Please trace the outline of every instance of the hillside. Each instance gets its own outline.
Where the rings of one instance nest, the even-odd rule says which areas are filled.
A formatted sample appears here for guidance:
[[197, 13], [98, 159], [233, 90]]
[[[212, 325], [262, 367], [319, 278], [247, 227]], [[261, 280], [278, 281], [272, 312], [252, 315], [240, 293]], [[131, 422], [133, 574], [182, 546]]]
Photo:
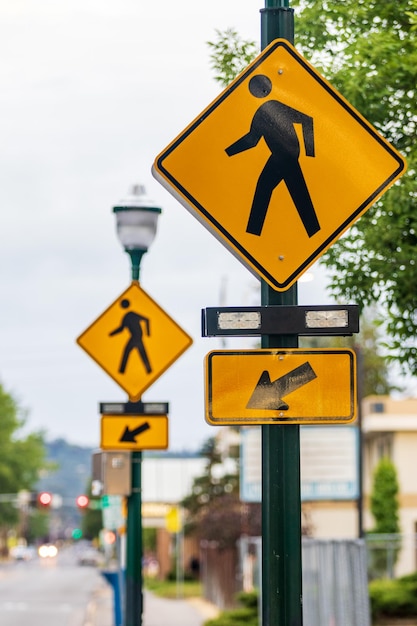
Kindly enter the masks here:
[[[48, 491], [52, 493], [60, 494], [64, 499], [75, 498], [86, 491], [91, 480], [93, 448], [71, 444], [62, 438], [46, 443], [47, 451], [47, 459], [56, 465], [57, 469], [42, 477], [37, 486], [38, 491]], [[165, 451], [153, 452], [149, 451], [144, 453], [144, 457], [157, 458], [194, 457], [196, 453], [188, 451], [177, 452]]]
[[48, 460], [56, 465], [57, 469], [42, 477], [37, 486], [38, 491], [44, 490], [59, 494], [64, 498], [75, 498], [86, 491], [91, 477], [91, 461], [93, 449], [88, 447], [83, 447], [71, 444], [63, 439], [57, 439], [46, 444]]

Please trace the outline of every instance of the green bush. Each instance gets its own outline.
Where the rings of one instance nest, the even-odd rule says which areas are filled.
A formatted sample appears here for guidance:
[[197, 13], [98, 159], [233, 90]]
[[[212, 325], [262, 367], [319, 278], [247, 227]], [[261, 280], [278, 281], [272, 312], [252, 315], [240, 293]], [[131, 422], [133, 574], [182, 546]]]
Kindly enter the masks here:
[[417, 616], [417, 573], [392, 580], [375, 580], [370, 582], [369, 587], [369, 593], [371, 605], [372, 617], [374, 619], [381, 617], [412, 617]]
[[222, 612], [220, 616], [214, 619], [205, 622], [204, 626], [238, 626], [242, 625], [249, 626], [258, 626], [258, 595], [256, 592], [246, 593], [242, 592], [236, 596], [239, 603], [244, 606], [236, 609]]
[[257, 612], [258, 606], [258, 597], [259, 595], [257, 591], [250, 592], [242, 592], [238, 593], [236, 597], [238, 601], [242, 606], [253, 609]]
[[258, 621], [257, 614], [254, 614], [253, 610], [245, 607], [229, 611], [225, 611], [217, 618], [205, 622], [205, 626], [237, 626], [241, 625], [250, 626], [258, 626]]
[[414, 587], [414, 588], [417, 593], [417, 572], [415, 572], [408, 575], [402, 576], [402, 577], [398, 579], [403, 583], [409, 585], [411, 586], [409, 587]]

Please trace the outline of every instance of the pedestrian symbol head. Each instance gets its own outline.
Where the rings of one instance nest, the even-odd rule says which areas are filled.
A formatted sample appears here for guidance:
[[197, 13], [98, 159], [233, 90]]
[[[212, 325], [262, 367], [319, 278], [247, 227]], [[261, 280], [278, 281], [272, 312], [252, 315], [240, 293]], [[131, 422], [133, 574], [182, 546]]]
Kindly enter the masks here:
[[267, 97], [271, 93], [272, 87], [272, 83], [270, 79], [265, 75], [259, 74], [261, 75], [254, 75], [249, 82], [249, 88], [250, 92], [254, 97], [261, 98]]
[[127, 299], [123, 299], [120, 303], [120, 305], [121, 307], [126, 309], [127, 308], [130, 306], [130, 301]]

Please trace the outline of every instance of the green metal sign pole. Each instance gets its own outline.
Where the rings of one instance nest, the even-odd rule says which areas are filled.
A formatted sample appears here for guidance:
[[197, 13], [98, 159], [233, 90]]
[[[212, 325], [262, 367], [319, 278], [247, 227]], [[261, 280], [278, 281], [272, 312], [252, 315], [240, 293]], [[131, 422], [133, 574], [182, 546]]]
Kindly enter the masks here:
[[[124, 626], [142, 626], [143, 602], [142, 557], [143, 550], [142, 529], [142, 451], [132, 451], [131, 456], [131, 493], [127, 499], [126, 544], [126, 566], [125, 589], [125, 613]], [[141, 250], [128, 250], [131, 261], [131, 273], [132, 281], [139, 281], [141, 260], [145, 251]]]
[[[303, 622], [302, 607], [301, 536], [300, 446], [299, 425], [262, 425], [262, 528], [263, 537], [262, 558], [262, 626], [301, 626]], [[293, 10], [289, 8], [289, 0], [265, 0], [265, 8], [261, 10], [261, 44], [262, 50], [276, 38], [283, 38], [293, 43], [294, 39], [294, 19]], [[284, 292], [276, 292], [262, 280], [261, 305], [297, 305], [297, 285]], [[262, 347], [269, 348], [298, 347], [298, 335], [267, 335], [262, 337]]]
[[143, 603], [142, 594], [142, 518], [141, 514], [142, 498], [141, 474], [142, 452], [135, 451], [131, 453], [131, 494], [127, 499], [127, 536], [126, 573], [125, 626], [141, 626], [142, 622]]

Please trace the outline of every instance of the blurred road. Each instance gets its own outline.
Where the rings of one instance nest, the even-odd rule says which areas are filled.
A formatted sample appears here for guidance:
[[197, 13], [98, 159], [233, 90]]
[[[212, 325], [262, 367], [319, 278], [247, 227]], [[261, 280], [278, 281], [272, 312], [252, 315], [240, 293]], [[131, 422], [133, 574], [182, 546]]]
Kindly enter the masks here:
[[101, 577], [98, 571], [94, 568], [78, 566], [74, 559], [58, 555], [54, 558], [41, 559], [37, 557], [29, 561], [21, 561], [0, 565], [0, 622], [1, 626], [65, 626], [84, 626], [88, 606], [95, 591], [101, 583]]
[[[60, 552], [57, 557], [44, 559], [36, 558], [26, 562], [12, 562], [0, 564], [0, 626], [70, 626], [114, 626], [113, 591], [101, 575], [99, 568], [79, 565], [77, 552], [71, 548]], [[187, 601], [183, 600], [170, 600], [158, 598], [145, 590], [144, 602], [143, 626], [202, 626], [206, 620], [215, 616], [218, 612], [213, 606], [199, 599]]]

